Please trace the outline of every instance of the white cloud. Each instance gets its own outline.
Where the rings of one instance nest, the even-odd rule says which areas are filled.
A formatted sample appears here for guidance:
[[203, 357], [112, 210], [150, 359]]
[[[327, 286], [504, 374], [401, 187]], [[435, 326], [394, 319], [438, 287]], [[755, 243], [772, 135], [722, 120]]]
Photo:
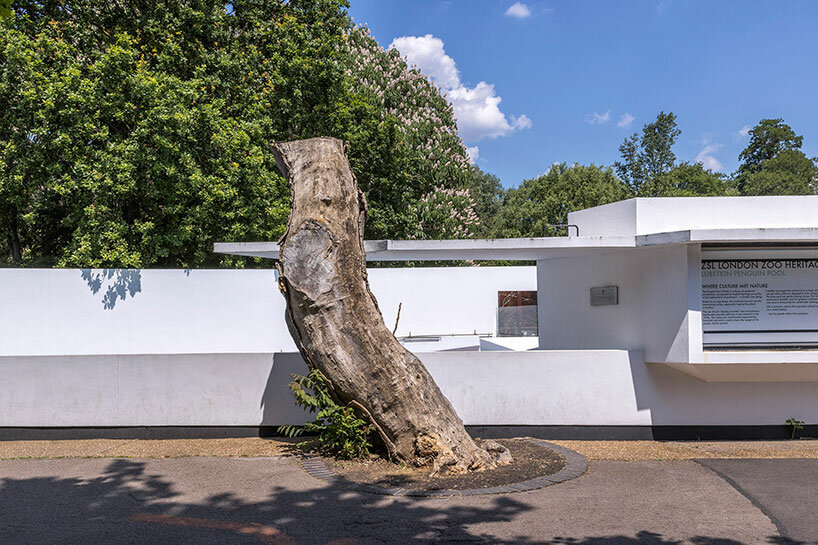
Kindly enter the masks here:
[[720, 171], [723, 169], [723, 165], [713, 156], [722, 146], [721, 144], [711, 143], [709, 138], [705, 137], [703, 140], [704, 146], [697, 155], [695, 159], [696, 162], [701, 164], [706, 169], [714, 171]]
[[522, 130], [531, 128], [533, 126], [533, 122], [524, 113], [519, 116], [511, 115], [511, 123], [512, 127], [516, 130]]
[[607, 123], [610, 119], [610, 110], [609, 110], [602, 114], [595, 112], [592, 114], [588, 114], [585, 119], [587, 123], [591, 124], [595, 124], [599, 125]]
[[493, 85], [482, 81], [472, 88], [462, 83], [454, 60], [445, 53], [443, 40], [428, 34], [420, 37], [410, 36], [395, 38], [388, 48], [397, 48], [409, 63], [417, 67], [447, 93], [447, 97], [452, 104], [457, 122], [459, 134], [464, 141], [471, 143], [487, 138], [495, 138], [508, 135], [516, 131], [531, 128], [533, 122], [525, 115], [507, 117], [498, 107], [503, 98], [497, 95]]
[[745, 125], [738, 131], [737, 132], [738, 136], [743, 137], [747, 137], [749, 134], [752, 128], [753, 127], [749, 125]]
[[470, 147], [467, 147], [466, 151], [469, 158], [469, 160], [472, 164], [476, 163], [479, 158], [479, 150], [478, 146], [474, 146]]
[[531, 12], [529, 8], [526, 4], [520, 2], [516, 2], [507, 9], [505, 13], [506, 16], [511, 17], [522, 19], [531, 16]]
[[442, 40], [431, 35], [431, 33], [421, 37], [415, 36], [398, 37], [393, 40], [389, 47], [398, 49], [411, 65], [418, 66], [422, 72], [430, 77], [440, 86], [449, 89], [458, 87], [460, 83], [459, 73], [454, 60], [445, 53]]
[[622, 115], [620, 119], [617, 123], [617, 126], [623, 128], [630, 126], [635, 119], [635, 117], [629, 113], [626, 113]]

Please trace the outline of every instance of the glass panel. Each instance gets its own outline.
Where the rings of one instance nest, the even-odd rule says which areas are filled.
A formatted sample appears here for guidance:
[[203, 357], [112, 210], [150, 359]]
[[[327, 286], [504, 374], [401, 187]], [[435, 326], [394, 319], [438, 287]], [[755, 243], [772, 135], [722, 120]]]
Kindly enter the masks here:
[[537, 309], [537, 291], [500, 291], [498, 295], [497, 335], [501, 337], [511, 337], [538, 336]]

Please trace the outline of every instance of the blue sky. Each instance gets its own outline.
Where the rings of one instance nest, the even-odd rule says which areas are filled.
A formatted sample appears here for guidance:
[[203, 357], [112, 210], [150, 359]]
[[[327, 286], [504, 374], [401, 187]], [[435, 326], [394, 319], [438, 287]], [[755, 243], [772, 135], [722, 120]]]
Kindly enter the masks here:
[[729, 173], [738, 167], [738, 155], [749, 139], [740, 132], [765, 117], [783, 117], [804, 140], [803, 150], [811, 157], [818, 155], [818, 1], [738, 1], [648, 0], [634, 1], [524, 0], [351, 0], [350, 13], [357, 24], [365, 23], [382, 46], [395, 45], [447, 90], [458, 114], [460, 132], [469, 147], [476, 147], [478, 166], [499, 176], [505, 186], [516, 186], [524, 179], [539, 176], [554, 162], [613, 164], [623, 139], [649, 122], [662, 110], [675, 112], [682, 134], [674, 149], [679, 160], [700, 161], [706, 166]]

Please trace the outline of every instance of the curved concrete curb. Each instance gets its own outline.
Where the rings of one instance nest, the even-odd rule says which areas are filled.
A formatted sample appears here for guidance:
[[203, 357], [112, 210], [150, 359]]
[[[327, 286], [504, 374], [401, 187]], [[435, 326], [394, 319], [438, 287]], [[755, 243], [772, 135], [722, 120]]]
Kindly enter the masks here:
[[301, 464], [304, 470], [312, 476], [325, 482], [342, 486], [350, 490], [390, 496], [402, 496], [432, 498], [473, 496], [522, 492], [540, 489], [575, 478], [583, 474], [588, 469], [588, 461], [584, 456], [572, 450], [541, 440], [524, 437], [525, 441], [548, 448], [565, 458], [565, 466], [556, 473], [502, 486], [470, 489], [427, 490], [384, 487], [353, 482], [338, 475], [319, 457], [301, 457]]

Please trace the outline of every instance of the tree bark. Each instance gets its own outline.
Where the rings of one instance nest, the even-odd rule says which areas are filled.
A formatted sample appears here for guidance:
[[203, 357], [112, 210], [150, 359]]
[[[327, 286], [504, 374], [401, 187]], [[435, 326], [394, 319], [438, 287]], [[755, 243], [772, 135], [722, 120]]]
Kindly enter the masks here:
[[436, 472], [455, 473], [494, 468], [498, 457], [477, 445], [468, 434], [452, 406], [418, 358], [402, 346], [386, 326], [367, 280], [363, 234], [367, 211], [365, 199], [349, 166], [342, 141], [331, 138], [314, 139], [273, 144], [272, 148], [279, 168], [287, 179], [291, 194], [291, 209], [287, 230], [281, 241], [279, 286], [287, 301], [286, 319], [291, 333], [307, 365], [318, 370], [327, 378], [338, 401], [349, 405], [374, 424], [391, 457], [418, 466], [429, 466]]
[[19, 264], [22, 260], [22, 252], [17, 221], [16, 210], [13, 210], [11, 216], [9, 226], [9, 232], [8, 241], [12, 260]]

